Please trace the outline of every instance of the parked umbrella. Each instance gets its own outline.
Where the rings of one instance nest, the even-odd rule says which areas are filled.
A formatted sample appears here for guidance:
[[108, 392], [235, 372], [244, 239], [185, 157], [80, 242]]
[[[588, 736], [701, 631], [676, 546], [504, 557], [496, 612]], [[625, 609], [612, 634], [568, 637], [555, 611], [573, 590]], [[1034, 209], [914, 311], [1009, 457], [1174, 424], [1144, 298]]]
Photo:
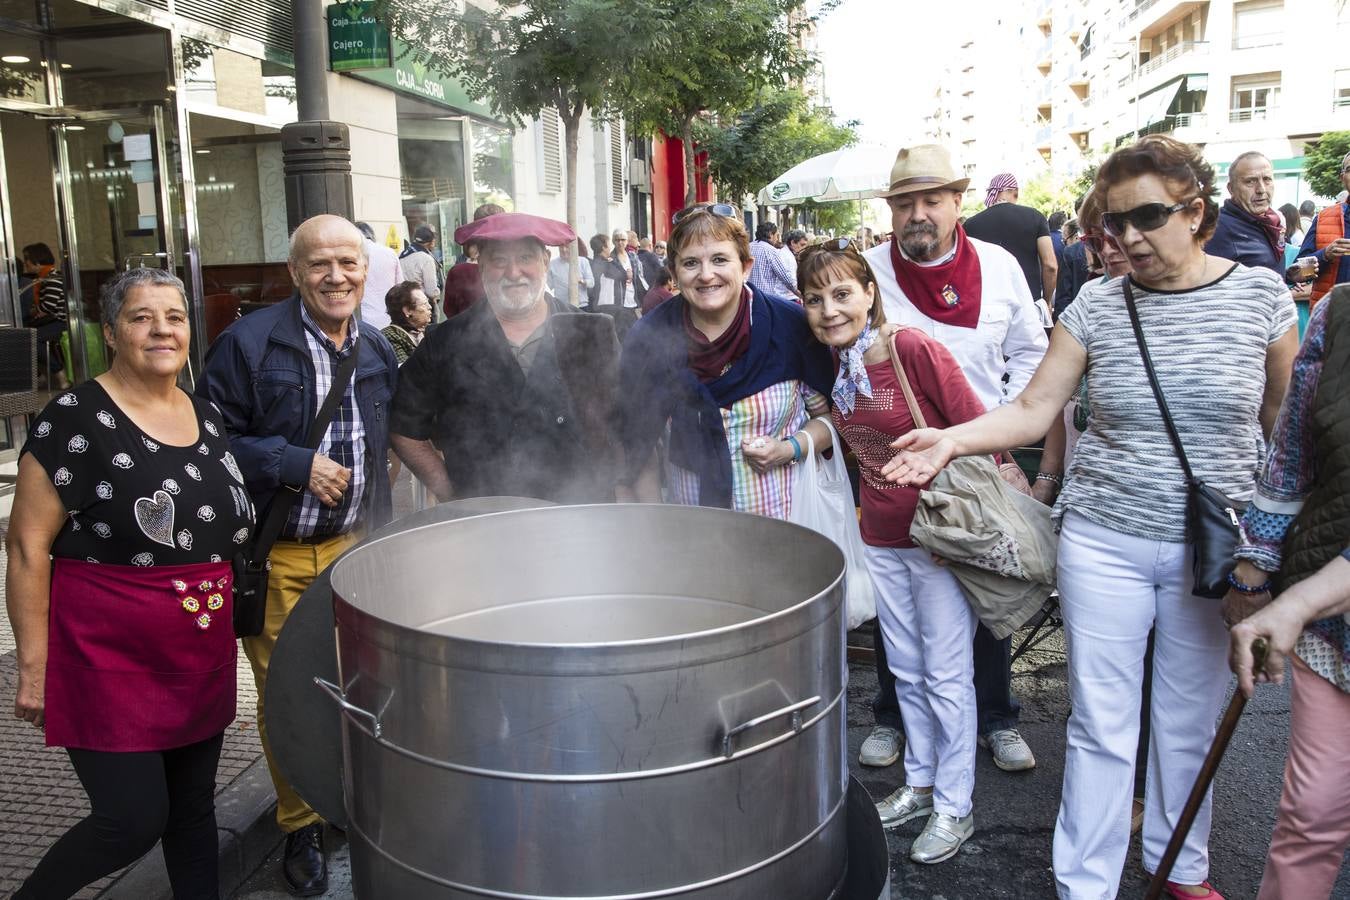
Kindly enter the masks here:
[[[1215, 738], [1198, 774], [1174, 832], [1149, 886], [1144, 900], [1160, 900], [1172, 868], [1197, 814], [1246, 705], [1247, 697], [1236, 689], [1217, 730]], [[1257, 639], [1252, 644], [1253, 672], [1260, 672], [1264, 666], [1269, 646], [1264, 639]]]
[[764, 187], [756, 198], [762, 205], [788, 205], [807, 200], [822, 202], [857, 200], [861, 221], [862, 202], [887, 189], [895, 152], [877, 145], [861, 144], [816, 156], [797, 164]]

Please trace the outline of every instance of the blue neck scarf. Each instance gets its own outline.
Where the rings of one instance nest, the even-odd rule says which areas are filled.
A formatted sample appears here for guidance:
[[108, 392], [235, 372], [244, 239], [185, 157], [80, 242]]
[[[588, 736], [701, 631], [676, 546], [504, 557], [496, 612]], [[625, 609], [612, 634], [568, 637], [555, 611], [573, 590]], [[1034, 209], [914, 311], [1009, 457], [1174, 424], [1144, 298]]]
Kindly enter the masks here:
[[863, 359], [864, 354], [875, 342], [879, 334], [869, 321], [857, 339], [840, 353], [840, 364], [838, 373], [831, 392], [835, 405], [845, 417], [852, 415], [858, 392], [870, 399], [872, 395], [872, 389]]

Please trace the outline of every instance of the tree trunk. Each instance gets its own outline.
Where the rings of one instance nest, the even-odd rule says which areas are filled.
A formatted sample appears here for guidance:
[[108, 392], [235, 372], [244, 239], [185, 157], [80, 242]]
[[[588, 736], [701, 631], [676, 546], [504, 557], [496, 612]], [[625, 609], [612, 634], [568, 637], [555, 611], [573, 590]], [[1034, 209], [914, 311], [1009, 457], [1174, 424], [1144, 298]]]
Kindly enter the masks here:
[[692, 136], [692, 116], [684, 120], [681, 135], [684, 153], [686, 186], [685, 207], [692, 206], [696, 201], [697, 192], [695, 180], [696, 170], [694, 155], [694, 146]]
[[[567, 222], [575, 232], [577, 225], [577, 167], [580, 119], [580, 109], [574, 114], [565, 109], [561, 109], [564, 127], [565, 147], [566, 214]], [[574, 307], [579, 305], [579, 256], [578, 247], [574, 246], [571, 253], [568, 279], [568, 302]]]

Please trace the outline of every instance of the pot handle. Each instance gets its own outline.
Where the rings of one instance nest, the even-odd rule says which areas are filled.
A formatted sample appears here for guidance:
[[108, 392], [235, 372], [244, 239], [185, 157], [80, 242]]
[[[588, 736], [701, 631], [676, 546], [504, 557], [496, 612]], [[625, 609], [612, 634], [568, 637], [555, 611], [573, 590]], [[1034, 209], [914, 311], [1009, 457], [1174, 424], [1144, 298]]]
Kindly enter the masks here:
[[373, 736], [379, 741], [382, 737], [382, 727], [380, 719], [383, 709], [379, 714], [371, 712], [348, 701], [344, 691], [338, 686], [316, 675], [313, 680], [316, 685], [326, 693], [344, 710], [354, 715], [362, 716], [371, 722]]
[[794, 703], [769, 713], [758, 716], [726, 731], [721, 740], [721, 748], [724, 758], [730, 758], [735, 754], [732, 746], [733, 738], [744, 732], [784, 716], [790, 716], [793, 733], [799, 733], [802, 729], [802, 711], [820, 702], [821, 698], [817, 695]]

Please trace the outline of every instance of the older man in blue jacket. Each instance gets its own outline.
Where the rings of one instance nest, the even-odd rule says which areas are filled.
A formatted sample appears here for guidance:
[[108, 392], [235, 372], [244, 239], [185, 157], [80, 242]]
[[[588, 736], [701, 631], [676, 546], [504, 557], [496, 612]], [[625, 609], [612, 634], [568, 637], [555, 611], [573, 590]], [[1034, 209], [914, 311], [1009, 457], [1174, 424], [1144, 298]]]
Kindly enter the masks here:
[[[288, 267], [297, 292], [289, 299], [236, 321], [212, 345], [196, 392], [220, 408], [230, 443], [261, 523], [273, 499], [287, 489], [299, 493], [271, 553], [263, 633], [241, 641], [254, 673], [259, 700], [258, 724], [277, 795], [277, 821], [287, 838], [281, 867], [288, 889], [299, 897], [322, 894], [328, 886], [320, 817], [291, 788], [273, 762], [261, 705], [272, 649], [290, 611], [313, 579], [366, 530], [386, 522], [391, 516], [391, 493], [387, 473], [388, 409], [396, 387], [398, 367], [392, 347], [376, 327], [360, 327], [355, 316], [363, 293], [368, 263], [361, 233], [348, 220], [323, 214], [302, 222], [292, 236]], [[317, 450], [306, 446], [308, 434], [343, 358], [355, 352], [356, 367]]]
[[1259, 152], [1249, 151], [1238, 156], [1228, 170], [1228, 191], [1230, 196], [1221, 207], [1215, 232], [1206, 245], [1206, 253], [1242, 263], [1250, 267], [1265, 267], [1283, 276], [1285, 271], [1284, 250], [1284, 220], [1272, 206], [1274, 182], [1273, 167], [1269, 159]]

